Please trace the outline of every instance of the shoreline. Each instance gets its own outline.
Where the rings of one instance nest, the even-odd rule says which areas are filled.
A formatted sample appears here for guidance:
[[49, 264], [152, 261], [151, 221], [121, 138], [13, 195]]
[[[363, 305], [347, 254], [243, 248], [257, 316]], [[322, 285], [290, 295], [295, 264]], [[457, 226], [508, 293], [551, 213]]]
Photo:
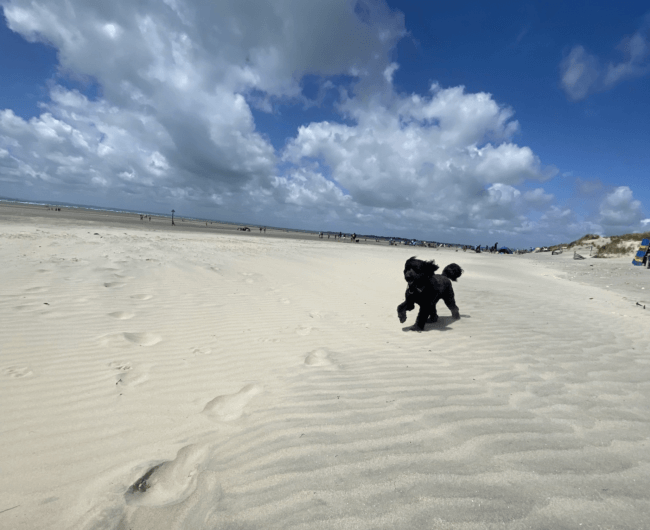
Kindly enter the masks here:
[[[137, 230], [188, 232], [237, 235], [248, 237], [254, 236], [291, 239], [318, 240], [318, 231], [279, 228], [266, 226], [267, 231], [263, 234], [259, 232], [260, 225], [229, 223], [213, 221], [195, 220], [175, 216], [175, 226], [171, 226], [171, 217], [151, 214], [152, 221], [140, 220], [140, 214], [127, 212], [93, 209], [82, 207], [61, 207], [61, 211], [50, 210], [47, 205], [17, 203], [0, 200], [0, 221], [13, 222], [26, 222], [37, 224], [44, 220], [57, 220], [63, 223], [85, 223], [95, 226], [100, 226], [126, 227]], [[376, 243], [374, 238], [360, 239], [359, 244], [380, 244], [387, 245], [386, 240]], [[248, 225], [250, 232], [243, 232], [237, 229]], [[326, 233], [323, 240], [328, 240]], [[328, 241], [336, 242], [333, 238]]]

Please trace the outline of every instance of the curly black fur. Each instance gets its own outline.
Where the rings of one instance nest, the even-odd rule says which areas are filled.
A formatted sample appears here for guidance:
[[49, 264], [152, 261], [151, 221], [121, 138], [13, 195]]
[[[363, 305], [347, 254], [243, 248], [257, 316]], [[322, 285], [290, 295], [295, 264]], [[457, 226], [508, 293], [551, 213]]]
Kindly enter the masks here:
[[441, 299], [451, 311], [454, 318], [459, 320], [460, 314], [455, 302], [454, 293], [451, 281], [455, 281], [462, 275], [463, 271], [458, 264], [453, 263], [444, 268], [442, 275], [434, 274], [439, 268], [433, 260], [429, 261], [418, 260], [415, 256], [406, 261], [404, 271], [404, 277], [408, 284], [405, 296], [405, 301], [398, 306], [397, 311], [401, 323], [406, 321], [406, 312], [414, 309], [415, 304], [419, 304], [420, 308], [415, 325], [416, 329], [423, 330], [426, 321], [436, 322], [438, 318], [436, 307], [437, 302]]

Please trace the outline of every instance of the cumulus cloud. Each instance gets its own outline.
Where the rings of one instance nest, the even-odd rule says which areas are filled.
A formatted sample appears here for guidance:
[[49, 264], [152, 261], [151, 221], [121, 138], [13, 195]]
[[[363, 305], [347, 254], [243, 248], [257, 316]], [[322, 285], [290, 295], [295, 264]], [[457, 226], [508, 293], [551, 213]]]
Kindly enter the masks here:
[[543, 168], [540, 161], [528, 147], [520, 147], [510, 141], [519, 128], [511, 109], [497, 104], [487, 93], [467, 94], [462, 87], [444, 89], [434, 84], [428, 97], [413, 95], [393, 95], [391, 102], [346, 100], [341, 107], [356, 124], [352, 125], [326, 122], [314, 123], [299, 128], [297, 136], [284, 149], [283, 159], [298, 166], [312, 160], [322, 170], [331, 171], [331, 179], [352, 196], [359, 205], [376, 211], [397, 210], [423, 231], [434, 222], [458, 230], [516, 228], [520, 222], [519, 216], [526, 209], [520, 191], [512, 186], [527, 180], [545, 181], [557, 171], [553, 168]]
[[608, 194], [603, 201], [600, 207], [600, 222], [606, 230], [610, 233], [617, 230], [622, 233], [632, 231], [641, 225], [643, 218], [642, 210], [640, 201], [634, 199], [632, 190], [626, 186], [620, 186]]
[[[56, 47], [62, 71], [94, 80], [101, 88], [102, 98], [92, 102], [76, 92], [56, 86], [41, 118], [28, 122], [8, 124], [22, 120], [8, 115], [2, 134], [11, 139], [17, 127], [23, 141], [11, 153], [53, 179], [56, 174], [75, 174], [72, 154], [85, 157], [86, 166], [103, 174], [104, 182], [119, 184], [120, 174], [132, 185], [183, 187], [201, 185], [241, 190], [253, 179], [271, 180], [276, 160], [272, 145], [257, 132], [245, 95], [253, 89], [275, 97], [299, 95], [302, 74], [335, 75], [376, 64], [383, 69], [388, 65], [386, 54], [403, 32], [402, 15], [391, 12], [383, 2], [361, 3], [363, 20], [354, 15], [355, 6], [345, 1], [322, 2], [316, 7], [297, 0], [250, 5], [244, 2], [170, 1], [156, 6], [117, 1], [108, 6], [73, 0], [62, 4], [16, 0], [3, 6], [9, 27], [31, 41], [43, 41]], [[42, 139], [48, 142], [45, 165], [34, 156]], [[93, 180], [80, 178], [68, 183], [78, 187], [95, 186]]]
[[630, 37], [624, 37], [617, 47], [624, 60], [605, 64], [596, 56], [587, 52], [582, 45], [574, 46], [560, 64], [561, 76], [561, 85], [568, 97], [573, 100], [583, 99], [592, 93], [604, 91], [610, 89], [623, 80], [644, 75], [650, 72], [650, 15], [647, 15], [639, 30]]
[[[529, 147], [516, 144], [519, 127], [512, 109], [483, 92], [469, 93], [462, 87], [442, 87], [434, 83], [427, 94], [398, 94], [392, 82], [400, 72], [394, 54], [396, 44], [406, 33], [403, 14], [390, 9], [384, 0], [332, 0], [313, 3], [296, 0], [250, 3], [237, 0], [172, 0], [146, 4], [117, 0], [108, 4], [82, 1], [4, 0], [4, 13], [9, 27], [31, 41], [45, 42], [57, 48], [61, 76], [97, 85], [99, 95], [92, 98], [53, 79], [48, 101], [41, 102], [42, 114], [27, 120], [9, 109], [0, 110], [0, 183], [3, 194], [43, 198], [162, 211], [172, 207], [199, 216], [255, 223], [413, 236], [448, 241], [467, 241], [486, 234], [518, 235], [549, 233], [566, 228], [566, 215], [558, 215], [551, 196], [540, 186], [558, 172], [542, 162]], [[252, 108], [270, 113], [278, 103], [295, 113], [330, 100], [333, 93], [338, 99], [328, 110], [339, 119], [303, 123], [280, 151], [274, 148], [267, 131], [260, 131]], [[317, 99], [307, 99], [302, 91], [305, 75], [319, 83]], [[643, 47], [631, 40], [630, 47], [639, 58]]]
[[537, 188], [530, 191], [525, 192], [523, 198], [531, 207], [538, 208], [544, 207], [552, 202], [555, 197], [551, 194], [545, 193], [544, 188]]

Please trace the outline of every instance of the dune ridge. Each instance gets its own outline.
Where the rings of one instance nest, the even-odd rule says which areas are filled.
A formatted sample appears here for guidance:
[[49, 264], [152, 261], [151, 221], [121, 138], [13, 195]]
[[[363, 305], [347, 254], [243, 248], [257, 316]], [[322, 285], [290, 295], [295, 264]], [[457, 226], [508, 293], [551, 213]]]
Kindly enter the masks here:
[[[443, 528], [448, 529], [643, 528], [650, 516], [648, 436], [650, 432], [648, 314], [633, 303], [631, 291], [608, 288], [578, 265], [541, 256], [500, 256], [449, 251], [230, 236], [51, 223], [46, 226], [22, 220], [3, 225], [0, 236], [3, 275], [0, 308], [0, 363], [2, 416], [0, 528], [150, 529], [171, 528]], [[467, 272], [454, 286], [462, 318], [454, 322], [444, 306], [439, 307], [440, 320], [420, 333], [406, 331], [416, 314], [400, 325], [395, 308], [404, 295], [403, 264], [413, 253], [442, 265], [457, 261]], [[650, 288], [650, 277], [631, 271], [630, 281]]]

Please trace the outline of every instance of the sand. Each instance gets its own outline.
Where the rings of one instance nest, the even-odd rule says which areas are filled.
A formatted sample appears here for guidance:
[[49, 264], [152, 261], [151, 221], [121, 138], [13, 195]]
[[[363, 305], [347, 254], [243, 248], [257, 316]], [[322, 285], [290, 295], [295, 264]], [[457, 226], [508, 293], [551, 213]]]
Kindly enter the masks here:
[[[646, 529], [650, 520], [650, 271], [632, 266], [628, 259], [572, 261], [572, 253], [505, 256], [320, 240], [310, 234], [290, 238], [237, 233], [233, 228], [173, 230], [163, 219], [150, 227], [125, 214], [69, 214], [16, 207], [0, 209], [0, 528], [15, 529], [465, 529]], [[403, 262], [414, 254], [444, 266], [455, 261], [467, 271], [454, 286], [462, 318], [455, 322], [441, 303], [440, 320], [420, 333], [409, 331], [416, 314], [400, 325], [395, 311], [404, 294]]]

